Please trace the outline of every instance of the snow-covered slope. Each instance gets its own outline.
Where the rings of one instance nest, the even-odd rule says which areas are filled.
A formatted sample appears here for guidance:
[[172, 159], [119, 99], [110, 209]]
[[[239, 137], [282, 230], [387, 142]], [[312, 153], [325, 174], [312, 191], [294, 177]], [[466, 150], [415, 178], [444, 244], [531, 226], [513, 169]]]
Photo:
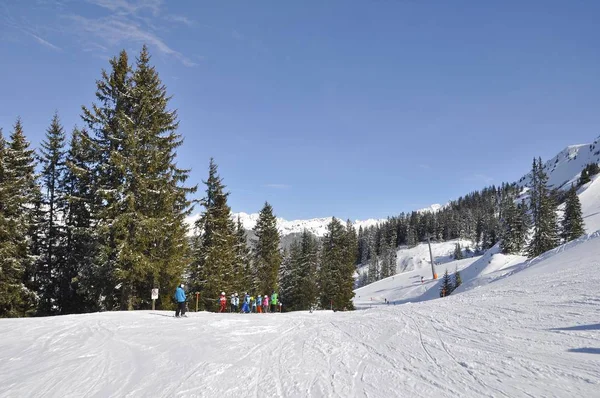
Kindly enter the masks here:
[[[439, 287], [440, 281], [431, 281], [431, 275], [428, 249], [426, 244], [421, 244], [414, 248], [398, 251], [398, 272], [408, 271], [369, 285], [357, 290], [356, 304], [363, 306], [381, 302], [386, 298], [398, 302], [430, 300], [439, 297]], [[459, 262], [451, 262], [455, 241], [432, 244], [432, 250], [436, 264], [436, 271], [440, 278], [447, 268], [451, 273], [457, 268], [461, 273], [463, 284], [454, 294], [462, 292], [488, 284], [522, 269], [527, 268], [530, 264], [525, 256], [501, 254], [499, 244], [487, 251], [483, 256]], [[600, 175], [593, 177], [591, 182], [581, 187], [578, 192], [587, 233], [594, 237], [600, 229]], [[420, 280], [421, 275], [425, 276], [425, 283], [421, 287]], [[461, 247], [467, 247], [468, 241], [461, 241]], [[406, 268], [399, 267], [401, 263], [409, 264]], [[363, 267], [358, 272], [366, 272], [367, 268]], [[564, 250], [565, 245], [554, 250]], [[565, 247], [569, 247], [575, 243], [570, 243]]]
[[578, 191], [582, 209], [582, 213], [584, 220], [586, 230], [589, 234], [594, 231], [600, 230], [600, 175], [596, 175], [591, 182], [581, 187]]
[[543, 397], [597, 397], [600, 390], [600, 325], [598, 317], [600, 239], [596, 238], [571, 245], [546, 256], [519, 272], [488, 285], [442, 299], [399, 305], [375, 305], [370, 309], [346, 313], [324, 311], [281, 314], [229, 314], [191, 313], [188, 318], [176, 319], [168, 312], [156, 311], [122, 312], [21, 319], [0, 319], [0, 397], [325, 397]]
[[[566, 148], [544, 164], [544, 169], [548, 176], [548, 185], [553, 188], [558, 188], [569, 189], [572, 183], [576, 183], [583, 168], [590, 163], [600, 163], [600, 136], [593, 143], [587, 144], [573, 145]], [[522, 186], [529, 186], [531, 182], [531, 172], [529, 172], [518, 181], [518, 184]]]
[[[427, 243], [421, 243], [413, 247], [402, 247], [397, 250], [396, 268], [396, 272], [400, 273], [415, 270], [424, 270], [431, 273], [430, 257], [429, 248]], [[472, 256], [472, 252], [468, 251], [474, 246], [471, 240], [459, 239], [443, 242], [431, 242], [431, 249], [435, 264], [443, 264], [453, 261], [453, 255], [457, 243], [460, 245], [465, 256]], [[368, 271], [368, 264], [362, 266], [357, 269], [357, 274], [361, 274]]]
[[[388, 300], [392, 306], [409, 302], [419, 302], [434, 299], [439, 297], [438, 280], [433, 280], [431, 268], [428, 262], [421, 267], [399, 273], [391, 277], [380, 280], [355, 290], [355, 294], [354, 303], [357, 308], [361, 309], [384, 305]], [[440, 279], [446, 270], [451, 274], [457, 270], [462, 272], [472, 264], [478, 261], [479, 257], [474, 257], [465, 259], [436, 264], [435, 270]], [[423, 282], [420, 281], [423, 276]]]

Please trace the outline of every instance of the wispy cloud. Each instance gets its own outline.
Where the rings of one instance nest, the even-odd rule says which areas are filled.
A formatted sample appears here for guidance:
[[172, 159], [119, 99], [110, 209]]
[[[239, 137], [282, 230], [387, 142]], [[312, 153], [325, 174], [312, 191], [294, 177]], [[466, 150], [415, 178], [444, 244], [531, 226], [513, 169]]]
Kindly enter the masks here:
[[[76, 38], [83, 50], [95, 56], [106, 58], [110, 52], [134, 44], [146, 44], [159, 54], [173, 58], [185, 66], [191, 67], [197, 65], [198, 56], [190, 57], [177, 50], [166, 41], [165, 32], [169, 32], [173, 26], [191, 26], [195, 23], [188, 16], [169, 14], [166, 10], [166, 0], [30, 0], [33, 8], [37, 8], [39, 13], [58, 12], [59, 20], [48, 18], [34, 22], [28, 21], [28, 15], [12, 15], [13, 8], [9, 8], [9, 3], [0, 0], [0, 25], [8, 26], [14, 31], [33, 39], [39, 44], [55, 51], [63, 50], [49, 38], [47, 32], [56, 32]], [[83, 2], [87, 7], [81, 7]]]
[[87, 0], [88, 3], [104, 8], [116, 13], [126, 15], [135, 15], [144, 10], [148, 10], [154, 15], [158, 15], [164, 0]]
[[266, 188], [281, 189], [287, 189], [291, 188], [291, 185], [285, 184], [280, 184], [273, 183], [269, 184], [266, 184], [262, 186]]
[[145, 43], [157, 49], [162, 53], [166, 55], [172, 56], [180, 61], [186, 66], [196, 66], [195, 62], [181, 53], [171, 48], [168, 44], [155, 34], [146, 29], [138, 22], [117, 16], [113, 16], [96, 19], [87, 18], [77, 15], [72, 15], [67, 18], [73, 21], [79, 31], [88, 33], [110, 46], [120, 45], [128, 42]]
[[56, 51], [62, 51], [62, 49], [37, 35], [31, 32], [24, 29], [20, 29], [22, 32], [30, 36], [36, 40], [39, 43], [43, 45]]
[[32, 38], [41, 45], [56, 51], [62, 51], [62, 49], [48, 40], [42, 37], [42, 34], [38, 32], [34, 24], [28, 21], [24, 18], [15, 18], [6, 4], [0, 1], [1, 10], [0, 14], [1, 24], [20, 32]]
[[87, 51], [97, 48], [104, 55], [111, 47], [120, 46], [132, 43], [141, 44], [147, 44], [162, 54], [176, 59], [185, 66], [192, 67], [198, 65], [193, 59], [176, 50], [157, 32], [165, 32], [164, 22], [175, 22], [189, 26], [193, 24], [192, 20], [185, 16], [168, 14], [163, 11], [164, 0], [84, 0], [88, 3], [103, 9], [109, 13], [98, 17], [87, 17], [79, 14], [63, 16], [74, 23], [72, 24], [73, 33], [82, 39]]

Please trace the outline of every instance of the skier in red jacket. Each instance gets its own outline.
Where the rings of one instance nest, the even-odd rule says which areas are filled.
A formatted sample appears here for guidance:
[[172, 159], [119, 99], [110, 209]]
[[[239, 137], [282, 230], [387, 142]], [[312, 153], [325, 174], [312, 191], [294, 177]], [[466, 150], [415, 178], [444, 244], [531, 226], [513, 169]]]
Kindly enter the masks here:
[[225, 295], [225, 292], [222, 292], [219, 301], [220, 304], [219, 311], [217, 312], [222, 313], [226, 312], [227, 303], [227, 299]]

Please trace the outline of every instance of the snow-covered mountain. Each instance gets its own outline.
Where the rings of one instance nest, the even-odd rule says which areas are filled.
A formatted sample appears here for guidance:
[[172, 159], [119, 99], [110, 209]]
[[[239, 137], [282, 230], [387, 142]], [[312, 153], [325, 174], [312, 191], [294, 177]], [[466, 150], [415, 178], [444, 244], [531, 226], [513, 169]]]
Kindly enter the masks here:
[[[282, 236], [285, 236], [297, 233], [302, 233], [305, 229], [317, 236], [321, 237], [325, 235], [327, 229], [327, 225], [331, 222], [332, 217], [310, 219], [304, 220], [294, 220], [290, 221], [277, 217], [277, 227]], [[237, 222], [238, 218], [246, 230], [252, 230], [256, 224], [259, 216], [258, 213], [247, 214], [242, 212], [232, 214], [232, 219]], [[375, 219], [357, 220], [352, 223], [358, 232], [359, 227], [365, 228], [376, 225], [385, 221], [385, 219], [378, 220]], [[193, 228], [194, 222], [198, 219], [199, 215], [195, 215], [187, 219], [189, 225]], [[342, 218], [341, 222], [346, 223]]]
[[[600, 163], [600, 136], [592, 143], [588, 144], [570, 145], [544, 164], [544, 169], [549, 178], [548, 183], [549, 187], [566, 189], [570, 188], [572, 183], [576, 183], [582, 170], [587, 164], [594, 163]], [[531, 172], [527, 172], [517, 183], [521, 186], [529, 186], [531, 182]]]
[[416, 211], [419, 213], [435, 213], [447, 207], [448, 205], [448, 203], [447, 203], [443, 205], [439, 204], [433, 204], [425, 208], [423, 208]]

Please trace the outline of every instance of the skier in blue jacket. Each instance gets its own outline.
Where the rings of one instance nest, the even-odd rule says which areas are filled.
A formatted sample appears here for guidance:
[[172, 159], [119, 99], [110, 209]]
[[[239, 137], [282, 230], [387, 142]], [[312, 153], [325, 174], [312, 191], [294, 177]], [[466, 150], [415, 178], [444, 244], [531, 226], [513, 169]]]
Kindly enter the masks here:
[[181, 312], [181, 316], [185, 316], [185, 313], [186, 297], [184, 289], [183, 291], [184, 285], [182, 282], [177, 288], [175, 294], [175, 299], [177, 302], [176, 314], [174, 316], [179, 317]]
[[250, 311], [250, 297], [248, 293], [245, 293], [244, 302], [243, 301], [242, 312], [245, 313], [249, 313]]

